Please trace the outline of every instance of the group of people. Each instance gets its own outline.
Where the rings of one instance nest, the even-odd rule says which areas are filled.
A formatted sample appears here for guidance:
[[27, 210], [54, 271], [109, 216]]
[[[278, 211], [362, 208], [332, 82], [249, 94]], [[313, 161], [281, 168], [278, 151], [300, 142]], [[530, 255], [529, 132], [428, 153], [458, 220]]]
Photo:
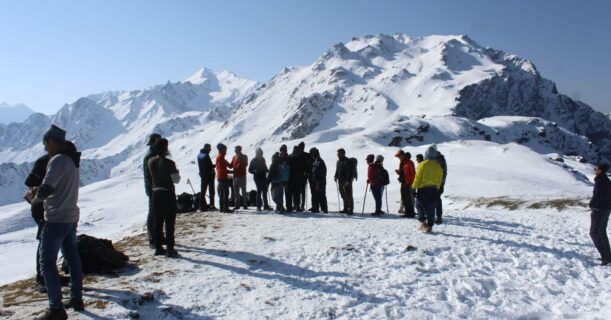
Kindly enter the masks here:
[[[66, 139], [66, 131], [52, 124], [42, 138], [46, 154], [37, 160], [25, 183], [29, 189], [24, 198], [31, 204], [32, 215], [38, 226], [37, 237], [39, 244], [36, 254], [36, 290], [48, 293], [49, 310], [37, 319], [68, 319], [64, 308], [72, 308], [76, 311], [84, 310], [82, 295], [82, 266], [76, 242], [76, 235], [80, 212], [78, 205], [80, 153], [72, 142]], [[228, 190], [233, 189], [233, 208], [247, 208], [246, 173], [252, 173], [257, 189], [256, 210], [271, 210], [267, 200], [269, 185], [277, 212], [306, 211], [306, 188], [309, 183], [311, 198], [310, 212], [328, 212], [326, 193], [327, 169], [318, 149], [312, 147], [307, 153], [303, 141], [288, 154], [287, 146], [283, 145], [274, 153], [269, 168], [261, 148], [256, 149], [255, 156], [250, 162], [240, 146], [236, 146], [231, 162], [226, 160], [227, 145], [217, 144], [218, 153], [212, 163], [210, 143], [203, 146], [197, 158], [201, 180], [200, 211], [216, 210], [214, 203], [215, 193], [214, 184], [216, 179], [218, 186], [220, 212], [231, 212]], [[168, 140], [152, 133], [148, 140], [149, 150], [143, 160], [145, 188], [149, 201], [147, 231], [149, 243], [155, 254], [176, 257], [174, 230], [177, 209], [174, 185], [180, 182], [180, 174], [174, 161], [169, 158]], [[416, 155], [417, 166], [412, 162], [410, 153], [399, 150], [395, 155], [399, 160], [399, 167], [396, 171], [401, 188], [401, 213], [406, 217], [415, 217], [417, 211], [421, 231], [430, 232], [434, 224], [442, 223], [442, 196], [447, 175], [447, 166], [444, 156], [434, 146], [430, 146], [423, 155]], [[611, 209], [611, 182], [607, 176], [608, 164], [596, 164], [595, 169], [595, 183], [592, 198], [589, 205], [592, 211], [590, 235], [601, 256], [602, 266], [611, 263], [611, 250], [606, 231]], [[347, 157], [344, 149], [338, 149], [334, 179], [343, 202], [343, 208], [340, 212], [349, 215], [354, 214], [352, 183], [358, 179], [357, 159]], [[382, 195], [389, 182], [388, 173], [383, 166], [384, 156], [369, 154], [366, 159], [368, 165], [367, 182], [376, 203], [373, 215], [382, 215]], [[67, 262], [70, 273], [69, 279], [61, 278], [57, 269], [56, 262], [60, 249]], [[69, 281], [71, 291], [70, 299], [66, 303], [62, 302], [61, 285]], [[209, 196], [209, 204], [206, 200], [206, 192]]]

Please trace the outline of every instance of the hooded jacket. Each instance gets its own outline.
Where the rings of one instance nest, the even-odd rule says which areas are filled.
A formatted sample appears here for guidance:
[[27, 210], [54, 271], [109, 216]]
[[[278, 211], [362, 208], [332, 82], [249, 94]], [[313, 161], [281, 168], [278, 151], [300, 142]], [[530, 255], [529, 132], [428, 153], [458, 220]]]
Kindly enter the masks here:
[[589, 204], [590, 208], [603, 211], [610, 210], [611, 208], [611, 182], [605, 173], [594, 177], [595, 185], [594, 183], [593, 195]]

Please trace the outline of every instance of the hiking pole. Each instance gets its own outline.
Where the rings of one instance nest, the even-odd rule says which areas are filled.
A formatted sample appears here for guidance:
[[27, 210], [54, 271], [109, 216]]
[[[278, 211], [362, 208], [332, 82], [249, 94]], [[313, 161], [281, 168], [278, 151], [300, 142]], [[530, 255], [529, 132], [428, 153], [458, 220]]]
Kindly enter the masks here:
[[340, 201], [339, 186], [337, 181], [335, 181], [337, 189], [338, 206], [338, 213], [340, 210]]
[[362, 215], [364, 215], [364, 210], [366, 201], [366, 197], [368, 188], [368, 184], [366, 184], [366, 187], [364, 197], [362, 209]]
[[387, 188], [385, 185], [384, 190], [385, 188], [386, 201], [387, 213], [390, 214], [388, 204], [388, 199]]
[[193, 192], [193, 195], [195, 195], [195, 192], [193, 187], [189, 179], [187, 179], [187, 184], [190, 185], [191, 188]]

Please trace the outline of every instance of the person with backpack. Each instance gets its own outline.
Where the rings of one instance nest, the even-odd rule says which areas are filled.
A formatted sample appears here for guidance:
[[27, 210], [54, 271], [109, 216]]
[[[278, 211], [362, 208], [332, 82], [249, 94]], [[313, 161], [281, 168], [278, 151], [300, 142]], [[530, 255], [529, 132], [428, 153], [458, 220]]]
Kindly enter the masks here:
[[353, 198], [352, 182], [357, 179], [356, 172], [356, 161], [347, 157], [344, 148], [337, 149], [338, 160], [336, 164], [336, 169], [334, 177], [335, 182], [337, 183], [344, 207], [340, 212], [350, 215], [353, 215], [353, 207], [354, 203]]
[[148, 198], [148, 212], [146, 225], [147, 227], [147, 236], [149, 244], [149, 247], [154, 248], [153, 234], [154, 230], [153, 222], [154, 220], [153, 204], [152, 195], [152, 182], [148, 168], [148, 161], [155, 155], [152, 149], [155, 144], [158, 140], [162, 138], [160, 134], [156, 133], [152, 133], [149, 137], [147, 144], [149, 148], [143, 160], [143, 172], [145, 187], [145, 191]]
[[252, 174], [257, 189], [256, 194], [256, 201], [257, 211], [261, 211], [262, 205], [264, 210], [268, 211], [273, 210], [269, 207], [268, 200], [268, 187], [267, 174], [269, 171], [266, 162], [265, 158], [263, 156], [263, 151], [261, 148], [257, 148], [255, 157], [251, 160], [248, 171]]
[[425, 153], [424, 160], [418, 165], [412, 187], [416, 192], [416, 203], [419, 220], [421, 223], [420, 230], [424, 232], [431, 232], [434, 224], [436, 203], [443, 176], [443, 170], [436, 160], [437, 152], [434, 145], [428, 148]]
[[[31, 204], [31, 215], [38, 227], [36, 237], [38, 241], [38, 245], [36, 253], [36, 267], [35, 290], [41, 293], [46, 293], [46, 288], [40, 264], [41, 236], [44, 224], [44, 207], [43, 203]], [[36, 160], [32, 169], [28, 176], [26, 177], [25, 184], [29, 189], [30, 191], [40, 186], [46, 173], [46, 168], [50, 158], [47, 153]]]
[[414, 179], [415, 173], [415, 168], [414, 164], [411, 160], [411, 154], [400, 149], [395, 155], [395, 157], [399, 158], [400, 162], [399, 169], [395, 172], [399, 175], [398, 180], [400, 183], [401, 202], [403, 210], [403, 216], [406, 217], [411, 218], [415, 217], [415, 212], [413, 202], [413, 194], [411, 188]]
[[436, 207], [436, 215], [435, 224], [441, 224], [443, 223], [442, 216], [442, 195], [444, 191], [444, 188], [447, 175], [447, 165], [446, 160], [444, 156], [441, 152], [437, 151], [437, 160], [440, 165], [441, 166], [443, 171], [443, 175], [441, 185], [438, 191], [438, 197]]
[[375, 211], [370, 215], [374, 216], [378, 216], [382, 215], [382, 196], [384, 187], [379, 179], [380, 163], [373, 154], [369, 154], [366, 158], [366, 162], [368, 166], [367, 179], [367, 183], [369, 184], [371, 192], [374, 198], [375, 204]]
[[288, 148], [284, 143], [279, 149], [279, 153], [281, 164], [285, 165], [285, 169], [284, 173], [288, 172], [288, 177], [283, 176], [282, 180], [284, 192], [286, 208], [285, 207], [286, 212], [292, 212], [293, 209], [292, 204], [293, 195], [293, 191], [292, 187], [290, 183], [290, 177], [292, 173], [292, 169], [290, 167], [290, 157], [288, 153]]
[[242, 153], [242, 147], [238, 145], [235, 148], [235, 154], [231, 162], [234, 174], [233, 178], [233, 182], [234, 192], [233, 192], [235, 204], [235, 210], [239, 209], [241, 205], [244, 209], [248, 209], [247, 204], [248, 199], [247, 188], [247, 178], [246, 174], [248, 165], [248, 156]]
[[220, 211], [224, 213], [231, 213], [234, 211], [229, 208], [229, 195], [230, 183], [229, 174], [232, 173], [229, 169], [233, 167], [225, 158], [227, 150], [227, 146], [221, 143], [220, 142], [217, 146], [218, 153], [215, 160], [216, 175], [218, 183], [219, 199], [220, 207]]
[[[154, 146], [155, 156], [149, 160], [148, 165], [153, 184], [153, 200], [155, 216], [155, 231], [154, 235], [155, 243], [155, 255], [165, 255], [171, 258], [177, 257], [178, 253], [175, 249], [175, 239], [174, 235], [177, 210], [175, 189], [174, 184], [180, 183], [180, 175], [174, 161], [168, 158], [169, 152], [167, 139], [161, 138]], [[165, 238], [166, 250], [162, 245], [163, 243], [162, 238], [164, 224], [165, 226]]]
[[[215, 191], [214, 193], [215, 166], [212, 162], [210, 154], [211, 150], [211, 144], [206, 143], [198, 155], [197, 159], [199, 171], [199, 175], [201, 180], [201, 186], [199, 206], [201, 212], [205, 212], [211, 210], [216, 210], [214, 203]], [[206, 191], [208, 191], [210, 204], [209, 206], [206, 200]]]
[[294, 146], [293, 151], [289, 157], [289, 164], [291, 169], [290, 182], [289, 180], [290, 187], [292, 191], [292, 208], [296, 211], [301, 212], [303, 211], [304, 203], [302, 203], [305, 197], [305, 186], [304, 182], [306, 175], [306, 161], [302, 151], [299, 146]]
[[321, 212], [328, 213], [328, 208], [326, 194], [326, 183], [327, 169], [324, 160], [320, 156], [320, 151], [316, 148], [310, 148], [309, 154], [313, 160], [309, 175], [309, 182], [312, 192], [312, 207], [311, 212], [316, 213]]
[[272, 163], [271, 163], [267, 177], [268, 182], [271, 184], [272, 199], [276, 206], [276, 213], [282, 213], [286, 210], [283, 205], [283, 192], [284, 188], [283, 167], [288, 167], [285, 163], [283, 166], [283, 161], [278, 151], [272, 157]]
[[[79, 189], [79, 167], [81, 154], [72, 143], [65, 139], [66, 131], [53, 124], [43, 136], [43, 144], [50, 158], [46, 168], [46, 172], [39, 187], [33, 187], [26, 195], [27, 199], [33, 206], [43, 202], [44, 210], [44, 224], [41, 236], [41, 243], [40, 262], [49, 300], [49, 310], [37, 319], [68, 319], [64, 307], [69, 307], [77, 311], [84, 311], [82, 296], [82, 281], [83, 277], [82, 266], [76, 242], [76, 231], [80, 214], [80, 210], [77, 204]], [[59, 275], [56, 264], [60, 248], [68, 264], [70, 273], [71, 293], [70, 299], [67, 305], [62, 304], [62, 294]]]
[[607, 234], [607, 228], [611, 210], [611, 182], [607, 175], [607, 172], [609, 168], [608, 164], [600, 163], [595, 166], [595, 173], [593, 195], [589, 203], [589, 207], [591, 210], [591, 215], [590, 236], [601, 256], [601, 265], [604, 266], [611, 264], [611, 248]]

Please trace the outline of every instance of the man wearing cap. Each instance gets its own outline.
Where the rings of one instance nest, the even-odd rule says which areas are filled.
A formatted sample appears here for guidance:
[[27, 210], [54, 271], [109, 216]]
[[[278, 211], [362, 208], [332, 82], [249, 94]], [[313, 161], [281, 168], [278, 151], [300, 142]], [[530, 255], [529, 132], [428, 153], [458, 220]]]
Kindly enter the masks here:
[[154, 220], [153, 206], [152, 193], [152, 180], [148, 166], [148, 161], [155, 155], [153, 151], [153, 147], [158, 140], [161, 139], [161, 135], [157, 133], [152, 133], [149, 137], [147, 144], [149, 148], [143, 160], [143, 172], [145, 187], [145, 191], [149, 201], [148, 202], [147, 229], [147, 236], [149, 244], [149, 247], [154, 248], [155, 245], [153, 240], [154, 226], [153, 224]]
[[411, 160], [411, 155], [408, 151], [407, 153], [400, 149], [395, 155], [395, 157], [399, 158], [400, 162], [399, 169], [395, 171], [399, 175], [398, 179], [401, 186], [400, 190], [402, 207], [404, 208], [404, 217], [408, 217], [411, 218], [415, 217], [411, 186], [413, 182], [415, 174], [415, 168], [414, 164]]
[[37, 319], [68, 319], [62, 303], [62, 295], [59, 276], [56, 265], [58, 254], [61, 248], [64, 257], [68, 263], [71, 279], [71, 292], [70, 303], [65, 307], [72, 307], [76, 311], [83, 311], [84, 307], [82, 299], [82, 266], [76, 243], [76, 231], [80, 213], [77, 204], [78, 198], [80, 153], [73, 149], [69, 148], [65, 138], [66, 132], [54, 125], [43, 135], [43, 144], [50, 157], [45, 175], [39, 188], [34, 188], [26, 195], [29, 201], [34, 205], [42, 202], [45, 210], [44, 217], [45, 221], [41, 237], [41, 265], [49, 301], [49, 308], [45, 314]]

